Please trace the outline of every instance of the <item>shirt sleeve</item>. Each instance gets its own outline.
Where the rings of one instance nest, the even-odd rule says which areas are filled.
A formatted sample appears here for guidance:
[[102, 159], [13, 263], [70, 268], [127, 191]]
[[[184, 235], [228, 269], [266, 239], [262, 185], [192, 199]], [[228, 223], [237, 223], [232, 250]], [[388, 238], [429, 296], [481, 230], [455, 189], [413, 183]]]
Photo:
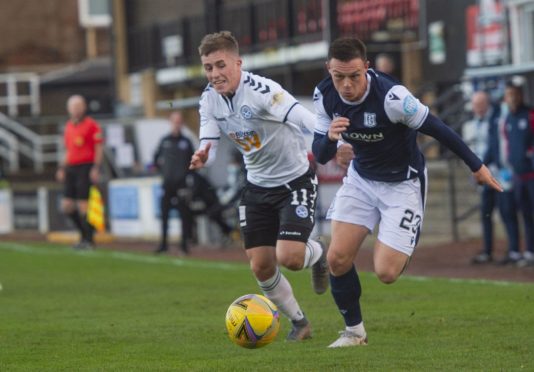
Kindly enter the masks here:
[[205, 165], [208, 166], [214, 162], [218, 145], [220, 138], [220, 129], [212, 112], [212, 106], [209, 99], [209, 91], [205, 91], [201, 97], [199, 105], [200, 122], [199, 141], [200, 141], [199, 148], [200, 149], [204, 148], [208, 143], [211, 143], [211, 147], [209, 153], [208, 160]]
[[95, 144], [99, 144], [103, 142], [103, 135], [102, 130], [99, 124], [95, 121], [93, 121], [93, 126], [92, 124], [93, 130], [92, 129], [93, 135], [93, 140]]
[[295, 105], [290, 111], [288, 115], [287, 121], [298, 125], [302, 129], [307, 132], [312, 133], [314, 132], [315, 122], [315, 116], [310, 111], [300, 104]]
[[427, 115], [427, 117], [419, 129], [420, 132], [433, 137], [446, 146], [464, 161], [473, 173], [477, 171], [483, 166], [482, 162], [469, 148], [462, 140], [460, 136], [438, 118], [433, 115]]
[[[283, 123], [287, 121], [290, 113], [299, 103], [294, 97], [277, 83], [269, 79], [263, 79], [255, 82], [255, 85], [250, 84], [253, 91], [255, 91], [264, 109], [272, 115], [274, 119]], [[250, 79], [256, 79], [259, 77], [255, 76]]]
[[328, 137], [328, 131], [332, 120], [326, 112], [323, 102], [323, 96], [320, 90], [317, 87], [314, 92], [313, 99], [315, 111], [315, 124], [314, 137], [312, 145], [312, 151], [315, 158], [319, 163], [324, 164], [326, 163], [334, 157], [336, 153], [338, 144], [339, 141], [331, 141]]
[[387, 115], [391, 122], [397, 123], [401, 123], [413, 129], [417, 129], [422, 125], [426, 118], [429, 111], [428, 107], [424, 105], [416, 98], [402, 85], [394, 85], [388, 92], [385, 97], [384, 108]]
[[315, 88], [313, 98], [313, 102], [315, 110], [315, 117], [316, 115], [315, 124], [315, 128], [314, 132], [321, 135], [326, 135], [332, 120], [328, 115], [324, 107], [323, 100], [323, 96], [321, 92], [318, 88]]

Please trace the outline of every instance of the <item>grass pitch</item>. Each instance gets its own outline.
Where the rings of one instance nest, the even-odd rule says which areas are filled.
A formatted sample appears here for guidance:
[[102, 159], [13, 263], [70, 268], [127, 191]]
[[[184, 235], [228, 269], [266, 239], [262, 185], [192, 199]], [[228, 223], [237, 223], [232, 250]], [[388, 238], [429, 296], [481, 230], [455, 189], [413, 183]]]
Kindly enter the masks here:
[[279, 336], [273, 344], [257, 350], [241, 349], [227, 339], [224, 323], [225, 310], [236, 297], [248, 293], [258, 293], [258, 289], [247, 265], [153, 256], [146, 254], [105, 251], [75, 252], [65, 247], [50, 244], [1, 242], [0, 250], [0, 371], [72, 370], [151, 371], [157, 370], [210, 371], [280, 370], [285, 371], [381, 371], [478, 370], [483, 371], [534, 370], [534, 284], [415, 278], [406, 276], [391, 286], [382, 285], [371, 273], [361, 273], [363, 290], [362, 305], [369, 342], [369, 346], [332, 350], [326, 348], [344, 326], [329, 293], [318, 297], [312, 292], [309, 272], [285, 272], [293, 285], [297, 297], [314, 327], [314, 339], [301, 343], [285, 343], [284, 338], [289, 329], [288, 321], [283, 319]]

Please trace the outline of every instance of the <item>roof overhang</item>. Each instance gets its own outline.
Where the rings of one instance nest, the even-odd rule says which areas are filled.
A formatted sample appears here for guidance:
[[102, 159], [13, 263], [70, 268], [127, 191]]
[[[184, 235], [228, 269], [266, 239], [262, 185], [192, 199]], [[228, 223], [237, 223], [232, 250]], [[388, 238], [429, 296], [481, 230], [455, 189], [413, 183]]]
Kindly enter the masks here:
[[464, 71], [464, 78], [479, 78], [497, 76], [530, 73], [530, 72], [534, 73], [534, 62], [528, 62], [530, 63], [502, 65], [487, 67], [469, 68]]

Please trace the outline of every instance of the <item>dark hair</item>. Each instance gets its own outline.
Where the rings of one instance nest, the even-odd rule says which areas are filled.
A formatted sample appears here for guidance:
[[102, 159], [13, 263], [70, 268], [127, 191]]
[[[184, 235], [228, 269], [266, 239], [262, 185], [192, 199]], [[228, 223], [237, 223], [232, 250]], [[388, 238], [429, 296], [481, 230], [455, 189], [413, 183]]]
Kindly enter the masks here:
[[521, 94], [522, 94], [522, 86], [519, 85], [515, 83], [511, 80], [506, 82], [506, 89], [513, 89], [517, 91]]
[[356, 38], [342, 37], [344, 38], [339, 38], [333, 41], [330, 46], [328, 52], [328, 60], [334, 58], [339, 60], [343, 62], [347, 62], [359, 58], [363, 60], [363, 61], [367, 61], [366, 47], [364, 43], [360, 40]]
[[222, 31], [216, 33], [208, 34], [203, 38], [200, 45], [198, 49], [200, 56], [206, 56], [214, 52], [222, 50], [229, 51], [239, 55], [239, 48], [237, 40], [233, 36], [230, 31]]

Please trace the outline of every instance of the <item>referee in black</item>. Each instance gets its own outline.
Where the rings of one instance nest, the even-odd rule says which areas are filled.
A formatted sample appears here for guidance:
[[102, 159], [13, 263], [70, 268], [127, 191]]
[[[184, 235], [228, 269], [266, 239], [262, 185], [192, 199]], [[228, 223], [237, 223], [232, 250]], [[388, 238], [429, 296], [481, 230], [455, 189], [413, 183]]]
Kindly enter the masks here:
[[193, 221], [194, 217], [189, 205], [192, 197], [192, 185], [187, 185], [192, 178], [187, 176], [193, 173], [188, 169], [191, 158], [194, 152], [194, 147], [190, 140], [182, 134], [182, 128], [184, 124], [182, 115], [179, 111], [175, 111], [170, 114], [169, 120], [171, 124], [171, 133], [162, 139], [154, 155], [154, 163], [162, 175], [163, 179], [163, 196], [161, 200], [161, 238], [159, 246], [155, 252], [158, 253], [163, 253], [168, 251], [168, 223], [170, 210], [174, 208], [178, 209], [180, 215], [182, 230], [181, 247], [182, 253], [189, 254], [189, 246], [193, 233]]

